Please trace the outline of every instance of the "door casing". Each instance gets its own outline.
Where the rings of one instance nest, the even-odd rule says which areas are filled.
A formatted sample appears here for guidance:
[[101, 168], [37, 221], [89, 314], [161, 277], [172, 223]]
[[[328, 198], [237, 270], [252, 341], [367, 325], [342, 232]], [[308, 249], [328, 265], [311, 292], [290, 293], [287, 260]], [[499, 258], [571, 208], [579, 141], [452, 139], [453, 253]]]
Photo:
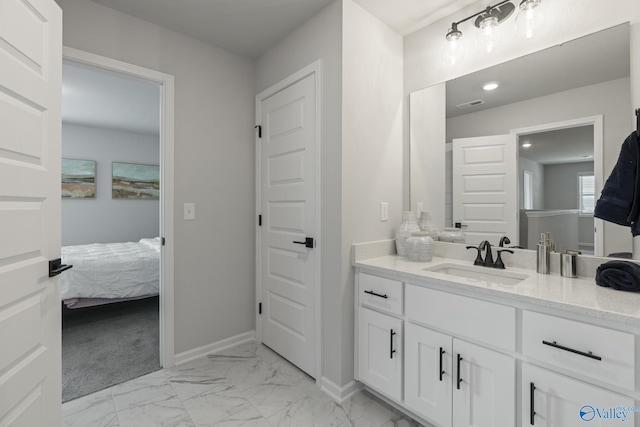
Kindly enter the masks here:
[[[592, 116], [522, 128], [512, 129], [510, 133], [516, 148], [518, 143], [518, 138], [525, 135], [582, 126], [593, 126], [594, 147], [594, 168], [595, 194], [599, 195], [603, 187], [604, 163], [604, 155], [603, 151], [604, 143], [603, 115]], [[604, 256], [604, 220], [594, 217], [594, 256]], [[517, 228], [519, 231], [519, 216], [517, 216]], [[516, 149], [516, 162], [518, 162], [518, 152]]]
[[[261, 105], [262, 101], [294, 84], [310, 75], [315, 75], [316, 105], [316, 132], [315, 137], [316, 179], [315, 198], [316, 206], [316, 246], [312, 252], [317, 266], [315, 280], [316, 285], [315, 294], [315, 328], [316, 340], [315, 344], [316, 366], [316, 384], [320, 385], [322, 381], [322, 335], [321, 272], [322, 268], [321, 259], [322, 244], [321, 233], [321, 127], [322, 60], [318, 60], [296, 72], [256, 95], [256, 121], [260, 121], [261, 113]], [[261, 229], [258, 223], [262, 198], [261, 191], [262, 186], [261, 175], [261, 141], [258, 130], [255, 134], [256, 155], [255, 159], [256, 187], [256, 226], [255, 230], [256, 242], [256, 300], [255, 304], [256, 322], [256, 334], [258, 341], [262, 342], [261, 318], [258, 311], [262, 298], [262, 286], [261, 269], [262, 263], [261, 250]]]
[[174, 76], [124, 62], [72, 48], [63, 46], [63, 59], [69, 60], [159, 83], [161, 88], [160, 105], [161, 114], [160, 127], [160, 171], [161, 175], [160, 218], [160, 233], [165, 242], [161, 252], [160, 293], [160, 364], [164, 369], [175, 365], [174, 326], [174, 216], [173, 212], [174, 180]]

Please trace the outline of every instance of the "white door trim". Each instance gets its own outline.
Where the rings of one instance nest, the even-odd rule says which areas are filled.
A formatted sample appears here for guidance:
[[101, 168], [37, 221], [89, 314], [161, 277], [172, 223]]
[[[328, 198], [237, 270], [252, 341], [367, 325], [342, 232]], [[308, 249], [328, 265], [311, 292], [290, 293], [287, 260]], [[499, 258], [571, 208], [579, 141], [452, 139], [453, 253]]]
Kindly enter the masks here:
[[64, 46], [63, 51], [63, 59], [70, 60], [105, 69], [122, 73], [159, 83], [161, 90], [160, 159], [161, 180], [160, 215], [160, 232], [166, 243], [161, 250], [162, 257], [160, 277], [160, 363], [162, 367], [167, 368], [172, 367], [175, 363], [174, 330], [174, 220], [173, 207], [174, 185], [174, 76], [146, 68], [87, 52]]
[[[522, 135], [582, 126], [587, 126], [592, 125], [594, 134], [594, 166], [595, 194], [599, 195], [603, 187], [604, 173], [604, 159], [603, 146], [604, 142], [603, 125], [603, 115], [591, 116], [527, 127], [525, 128], [512, 129], [510, 133], [513, 137], [514, 143], [517, 147], [518, 137]], [[604, 220], [594, 217], [594, 256], [604, 256]]]
[[[316, 210], [315, 214], [316, 246], [312, 253], [315, 258], [316, 272], [315, 281], [316, 285], [315, 294], [315, 327], [316, 383], [320, 386], [322, 377], [322, 310], [321, 253], [322, 249], [321, 228], [321, 139], [322, 73], [322, 60], [319, 59], [256, 95], [256, 124], [260, 126], [261, 108], [262, 101], [311, 75], [315, 75], [316, 107], [316, 129], [315, 142], [316, 150], [315, 154], [316, 160], [316, 177], [315, 200]], [[260, 216], [262, 182], [261, 181], [261, 141], [256, 131], [255, 138], [256, 156], [255, 160], [256, 170], [256, 219]], [[256, 312], [262, 296], [261, 266], [262, 262], [260, 249], [261, 245], [260, 228], [256, 220]], [[262, 330], [260, 318], [257, 314], [256, 327], [257, 340], [262, 343]]]

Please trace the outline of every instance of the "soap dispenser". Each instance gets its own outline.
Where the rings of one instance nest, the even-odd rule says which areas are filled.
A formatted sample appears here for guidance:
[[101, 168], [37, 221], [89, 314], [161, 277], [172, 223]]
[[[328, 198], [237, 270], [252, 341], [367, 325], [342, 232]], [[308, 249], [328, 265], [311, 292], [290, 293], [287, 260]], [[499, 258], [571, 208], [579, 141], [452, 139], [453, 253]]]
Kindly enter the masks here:
[[551, 240], [550, 233], [541, 233], [540, 240], [537, 246], [537, 272], [543, 274], [549, 274], [551, 245]]

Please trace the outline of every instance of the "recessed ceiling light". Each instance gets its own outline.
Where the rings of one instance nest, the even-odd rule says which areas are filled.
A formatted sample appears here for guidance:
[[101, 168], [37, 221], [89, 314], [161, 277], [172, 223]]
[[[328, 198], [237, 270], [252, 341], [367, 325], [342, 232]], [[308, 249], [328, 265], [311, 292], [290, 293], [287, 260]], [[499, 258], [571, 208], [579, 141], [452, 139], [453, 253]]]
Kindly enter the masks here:
[[521, 145], [523, 148], [527, 148], [531, 147], [532, 144], [528, 142], [524, 143]]
[[496, 89], [499, 85], [496, 83], [488, 83], [484, 85], [483, 88], [486, 91], [490, 91]]

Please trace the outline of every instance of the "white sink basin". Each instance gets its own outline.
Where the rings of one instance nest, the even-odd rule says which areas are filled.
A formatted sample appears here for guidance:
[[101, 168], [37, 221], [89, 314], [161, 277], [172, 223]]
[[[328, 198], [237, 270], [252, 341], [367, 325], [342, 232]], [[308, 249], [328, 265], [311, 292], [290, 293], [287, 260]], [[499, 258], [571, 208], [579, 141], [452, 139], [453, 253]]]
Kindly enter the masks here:
[[505, 286], [512, 286], [519, 283], [529, 277], [526, 275], [502, 270], [498, 270], [486, 267], [471, 265], [462, 265], [445, 263], [423, 269], [426, 271], [431, 271], [437, 273], [463, 278], [471, 282], [484, 282], [488, 284], [495, 284]]

